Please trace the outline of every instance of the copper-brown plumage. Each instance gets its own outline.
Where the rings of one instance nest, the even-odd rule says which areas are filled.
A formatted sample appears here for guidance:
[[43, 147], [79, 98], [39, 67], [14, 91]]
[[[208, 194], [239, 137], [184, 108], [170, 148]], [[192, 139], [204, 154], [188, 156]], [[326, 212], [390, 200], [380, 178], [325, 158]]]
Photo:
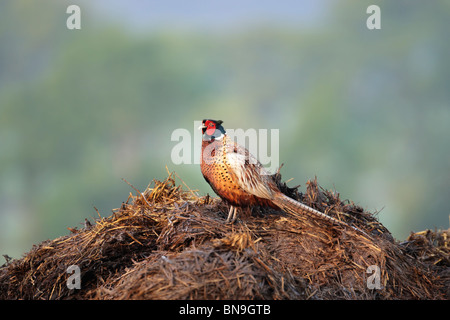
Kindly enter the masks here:
[[221, 124], [221, 120], [213, 120], [205, 119], [201, 126], [203, 134], [201, 162], [201, 171], [205, 179], [216, 193], [225, 201], [231, 205], [227, 221], [231, 218], [234, 222], [237, 212], [236, 207], [258, 206], [269, 207], [282, 210], [295, 216], [306, 213], [311, 216], [327, 220], [333, 223], [347, 226], [366, 234], [361, 230], [307, 206], [286, 196], [280, 191], [272, 177], [264, 168], [258, 160], [249, 153], [249, 151], [229, 138]]
[[[236, 173], [236, 164], [232, 163], [234, 155], [230, 156], [233, 152], [237, 155], [238, 146], [225, 135], [222, 140], [216, 140], [212, 142], [203, 141], [202, 146], [202, 152], [203, 156], [201, 164], [201, 170], [203, 175], [214, 191], [223, 199], [232, 205], [237, 207], [260, 206], [269, 206], [278, 209], [270, 200], [259, 197], [245, 190]], [[265, 183], [270, 188], [277, 189], [275, 184], [270, 178], [263, 182], [253, 178], [258, 176], [257, 165], [253, 164], [247, 163], [244, 173], [249, 184], [253, 183], [258, 184]]]

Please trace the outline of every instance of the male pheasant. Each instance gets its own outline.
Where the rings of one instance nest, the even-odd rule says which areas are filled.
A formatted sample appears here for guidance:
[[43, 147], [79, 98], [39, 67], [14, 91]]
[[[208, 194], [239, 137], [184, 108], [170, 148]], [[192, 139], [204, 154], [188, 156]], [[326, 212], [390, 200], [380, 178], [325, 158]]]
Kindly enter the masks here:
[[202, 140], [201, 171], [205, 179], [219, 196], [230, 205], [227, 221], [233, 223], [236, 219], [238, 207], [260, 206], [280, 209], [295, 216], [305, 213], [310, 216], [326, 220], [332, 223], [349, 227], [366, 235], [364, 231], [307, 206], [285, 195], [280, 191], [272, 177], [255, 157], [250, 154], [248, 150], [238, 144], [228, 137], [222, 125], [223, 121], [218, 120], [204, 119], [201, 127], [203, 135]]

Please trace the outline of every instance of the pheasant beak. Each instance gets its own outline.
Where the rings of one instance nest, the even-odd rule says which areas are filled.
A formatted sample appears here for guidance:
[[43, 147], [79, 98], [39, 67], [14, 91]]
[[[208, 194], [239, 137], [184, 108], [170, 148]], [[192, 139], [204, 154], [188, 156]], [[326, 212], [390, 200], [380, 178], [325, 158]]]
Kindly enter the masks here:
[[199, 130], [203, 129], [208, 128], [203, 124], [198, 128]]

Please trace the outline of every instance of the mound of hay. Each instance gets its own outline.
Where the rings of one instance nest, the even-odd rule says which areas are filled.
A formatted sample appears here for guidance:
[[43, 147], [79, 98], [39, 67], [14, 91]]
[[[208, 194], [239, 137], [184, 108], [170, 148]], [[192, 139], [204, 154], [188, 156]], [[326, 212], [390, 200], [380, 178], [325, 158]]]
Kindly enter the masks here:
[[[35, 245], [23, 258], [8, 262], [0, 268], [0, 299], [446, 299], [450, 298], [450, 230], [435, 232], [429, 231], [412, 234], [403, 244], [394, 241], [388, 230], [379, 223], [374, 214], [366, 212], [349, 201], [340, 201], [339, 194], [319, 188], [316, 180], [308, 182], [306, 194], [297, 193], [297, 188], [289, 188], [282, 182], [280, 174], [274, 175], [283, 192], [321, 211], [354, 225], [372, 235], [371, 239], [356, 231], [305, 216], [304, 219], [294, 218], [282, 212], [258, 208], [240, 214], [239, 220], [233, 226], [224, 222], [228, 208], [221, 200], [207, 196], [199, 197], [194, 191], [176, 184], [173, 172], [164, 182], [156, 181], [142, 193], [130, 194], [127, 201], [109, 217], [101, 218], [79, 230], [71, 229], [72, 234]], [[71, 274], [66, 271], [72, 264], [80, 267], [81, 289], [69, 289], [67, 282]]]

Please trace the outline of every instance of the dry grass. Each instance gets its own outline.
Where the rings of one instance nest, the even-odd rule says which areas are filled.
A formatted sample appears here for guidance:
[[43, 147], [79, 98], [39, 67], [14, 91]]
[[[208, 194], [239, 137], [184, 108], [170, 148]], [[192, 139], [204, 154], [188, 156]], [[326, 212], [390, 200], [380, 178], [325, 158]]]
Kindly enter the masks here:
[[[403, 244], [394, 241], [388, 230], [374, 216], [349, 201], [341, 201], [337, 193], [320, 189], [316, 180], [308, 182], [306, 194], [302, 194], [282, 183], [280, 174], [275, 175], [279, 185], [286, 194], [346, 222], [357, 226], [373, 236], [371, 240], [355, 231], [306, 217], [301, 219], [292, 217], [281, 212], [258, 208], [240, 215], [241, 219], [233, 225], [223, 223], [228, 208], [221, 200], [207, 196], [199, 197], [182, 183], [177, 185], [172, 172], [164, 182], [156, 181], [142, 193], [130, 194], [127, 201], [109, 217], [96, 220], [94, 224], [65, 236], [37, 244], [21, 259], [11, 261], [0, 268], [0, 299], [446, 299], [450, 298], [450, 230], [413, 233]], [[81, 290], [68, 289], [66, 282], [70, 275], [66, 271], [70, 265], [78, 265], [81, 271]], [[369, 289], [367, 285], [371, 273], [367, 273], [368, 266], [376, 266], [380, 272], [380, 289]]]

